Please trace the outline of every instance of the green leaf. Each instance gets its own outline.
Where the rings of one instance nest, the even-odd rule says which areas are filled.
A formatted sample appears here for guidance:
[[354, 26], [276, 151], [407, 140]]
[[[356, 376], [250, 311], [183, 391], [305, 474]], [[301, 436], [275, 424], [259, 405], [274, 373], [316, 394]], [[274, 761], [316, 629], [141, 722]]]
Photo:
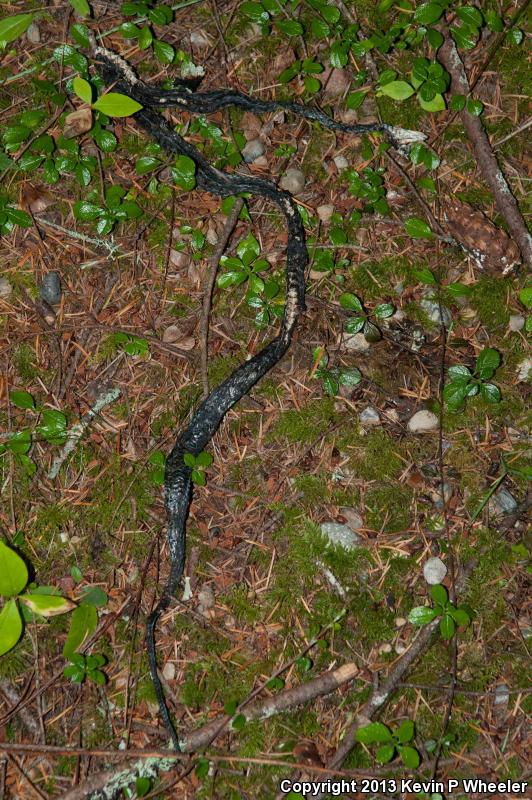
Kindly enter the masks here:
[[84, 643], [92, 634], [96, 630], [98, 619], [96, 608], [92, 605], [82, 603], [72, 612], [70, 627], [62, 653], [65, 658], [70, 658], [76, 651], [81, 649]]
[[152, 43], [153, 39], [153, 35], [149, 27], [146, 25], [141, 28], [137, 41], [138, 45], [141, 50], [146, 50]]
[[420, 606], [412, 609], [408, 616], [408, 620], [411, 624], [418, 625], [424, 625], [432, 621], [437, 616], [437, 612], [432, 608], [428, 606]]
[[376, 760], [380, 763], [387, 763], [393, 759], [395, 752], [395, 744], [389, 743], [381, 746], [377, 751], [375, 755]]
[[469, 388], [469, 384], [467, 380], [461, 379], [463, 380], [455, 380], [449, 383], [444, 387], [443, 396], [444, 400], [452, 410], [458, 410], [462, 407], [466, 397], [468, 396]]
[[374, 310], [374, 315], [379, 319], [384, 319], [388, 318], [393, 315], [394, 311], [394, 306], [390, 303], [384, 303], [378, 305]]
[[260, 3], [256, 2], [242, 2], [239, 7], [239, 11], [249, 17], [254, 21], [259, 23], [263, 23], [269, 21], [269, 14], [264, 9]]
[[417, 280], [428, 285], [437, 285], [437, 280], [435, 276], [431, 270], [427, 268], [421, 269], [416, 269], [412, 271]]
[[327, 372], [324, 377], [324, 389], [327, 394], [332, 397], [337, 395], [339, 388], [339, 384], [335, 377], [331, 372]]
[[429, 43], [434, 50], [436, 50], [443, 44], [444, 38], [442, 34], [437, 30], [432, 28], [428, 28], [426, 33], [426, 37]]
[[174, 181], [185, 190], [188, 191], [192, 190], [196, 184], [196, 179], [195, 175], [196, 167], [195, 162], [190, 157], [183, 155], [178, 156], [172, 169], [172, 173]]
[[392, 735], [389, 728], [381, 722], [374, 722], [357, 729], [356, 734], [356, 740], [364, 744], [369, 745], [376, 743], [392, 742]]
[[404, 100], [411, 96], [415, 91], [413, 87], [408, 83], [404, 81], [394, 81], [380, 86], [377, 92], [378, 96], [384, 95], [396, 100]]
[[82, 605], [85, 604], [97, 607], [101, 607], [106, 605], [108, 601], [108, 596], [99, 586], [88, 586], [83, 589], [80, 601]]
[[359, 332], [364, 326], [366, 321], [366, 317], [362, 316], [356, 316], [347, 320], [345, 324], [345, 331], [349, 334], [355, 334]]
[[449, 108], [453, 111], [457, 111], [457, 112], [461, 111], [465, 108], [466, 104], [466, 97], [463, 95], [457, 94], [459, 95], [453, 95], [450, 101]]
[[99, 670], [91, 670], [86, 673], [90, 679], [97, 684], [102, 686], [106, 684], [107, 680], [105, 675], [106, 674]]
[[358, 385], [362, 379], [362, 375], [359, 369], [355, 367], [347, 369], [341, 369], [338, 380], [341, 385], [352, 387]]
[[408, 234], [414, 238], [432, 238], [433, 234], [428, 224], [422, 219], [416, 217], [412, 217], [405, 221], [405, 228]]
[[432, 99], [427, 101], [422, 98], [419, 93], [417, 96], [418, 101], [423, 110], [430, 112], [437, 112], [442, 111], [446, 109], [445, 101], [442, 94], [437, 93]]
[[66, 438], [66, 417], [62, 412], [54, 409], [44, 409], [42, 413], [42, 418], [40, 423], [37, 427], [38, 433], [46, 440], [53, 444], [62, 444]]
[[77, 220], [84, 221], [92, 221], [96, 219], [104, 213], [104, 209], [101, 207], [87, 201], [82, 200], [74, 203], [73, 210], [74, 216]]
[[315, 38], [320, 39], [327, 38], [329, 35], [331, 30], [328, 24], [323, 20], [316, 18], [314, 18], [311, 23], [311, 31]]
[[453, 380], [457, 380], [459, 381], [464, 378], [468, 379], [472, 377], [471, 371], [464, 365], [452, 365], [448, 370], [448, 376]]
[[31, 394], [25, 391], [18, 391], [14, 390], [16, 391], [11, 391], [9, 396], [12, 404], [19, 408], [24, 409], [35, 409], [35, 403], [34, 399]]
[[153, 41], [153, 47], [154, 53], [157, 58], [161, 63], [166, 64], [170, 64], [173, 62], [175, 55], [175, 50], [173, 46], [169, 43], [158, 40]]
[[446, 641], [452, 638], [455, 632], [455, 624], [453, 619], [449, 614], [445, 614], [440, 621], [439, 628], [442, 636]]
[[86, 0], [68, 0], [73, 8], [80, 16], [85, 17], [90, 16], [91, 10], [89, 4]]
[[199, 780], [203, 780], [208, 776], [209, 770], [209, 761], [206, 757], [202, 757], [197, 760], [195, 767], [195, 773]]
[[308, 92], [314, 94], [321, 90], [321, 85], [320, 81], [316, 78], [309, 76], [305, 76], [303, 81], [305, 88]]
[[373, 343], [378, 342], [382, 338], [382, 334], [379, 328], [374, 324], [366, 319], [362, 331], [366, 340], [367, 341]]
[[21, 594], [18, 599], [25, 604], [31, 611], [45, 617], [49, 617], [64, 614], [71, 610], [75, 607], [74, 603], [68, 599], [57, 595]]
[[484, 106], [480, 100], [476, 100], [471, 98], [467, 100], [466, 107], [468, 112], [474, 116], [481, 116]]
[[275, 22], [279, 30], [289, 36], [296, 36], [304, 34], [304, 29], [302, 25], [298, 21], [292, 20], [280, 20]]
[[528, 309], [532, 309], [532, 286], [528, 287], [524, 287], [519, 293], [519, 299], [522, 304]]
[[71, 567], [70, 572], [72, 579], [78, 583], [82, 580], [83, 576], [81, 570], [75, 565]]
[[0, 540], [0, 595], [6, 597], [12, 597], [18, 595], [24, 588], [28, 581], [28, 573], [26, 565], [21, 557], [13, 550]]
[[7, 206], [4, 210], [10, 222], [17, 225], [21, 227], [29, 227], [32, 223], [31, 217], [24, 211], [20, 209], [11, 206]]
[[471, 620], [470, 616], [465, 609], [461, 608], [456, 608], [452, 606], [448, 608], [448, 612], [455, 622], [456, 624], [461, 626], [466, 627], [470, 624]]
[[495, 385], [491, 383], [483, 383], [480, 388], [480, 396], [487, 402], [495, 404], [501, 402], [501, 394], [499, 388]]
[[64, 668], [63, 673], [64, 677], [70, 678], [73, 683], [82, 683], [85, 677], [86, 673], [85, 668], [72, 664]]
[[480, 11], [472, 6], [465, 6], [456, 9], [456, 15], [467, 25], [473, 28], [480, 28], [483, 23], [483, 17]]
[[394, 733], [394, 738], [401, 744], [405, 744], [413, 739], [414, 735], [414, 723], [410, 720], [406, 720], [401, 723], [398, 729]]
[[237, 254], [245, 266], [247, 266], [259, 256], [260, 252], [260, 247], [259, 243], [252, 233], [249, 233], [246, 237], [239, 242], [236, 249]]
[[19, 610], [15, 600], [11, 598], [4, 606], [0, 613], [0, 656], [3, 655], [13, 648], [20, 638], [22, 631], [22, 622]]
[[92, 101], [92, 88], [89, 82], [79, 76], [75, 76], [72, 82], [72, 86], [74, 91], [83, 102], [90, 104]]
[[516, 45], [520, 45], [524, 38], [524, 34], [522, 30], [517, 28], [512, 28], [507, 35], [507, 39], [512, 43]]
[[348, 57], [348, 50], [346, 46], [341, 42], [333, 44], [330, 50], [329, 59], [331, 66], [337, 69], [340, 69], [347, 65]]
[[[399, 746], [398, 749], [400, 757], [405, 766], [411, 769], [416, 769], [419, 765], [421, 760], [418, 751], [414, 748], [406, 746]], [[434, 798], [434, 795], [431, 796]]]
[[501, 358], [499, 352], [493, 348], [486, 348], [481, 351], [476, 361], [476, 373], [482, 380], [486, 380], [492, 377], [493, 374], [500, 364]]
[[367, 90], [359, 90], [348, 95], [346, 102], [346, 106], [348, 109], [355, 110], [361, 106], [365, 99], [367, 94]]
[[27, 430], [22, 430], [14, 433], [6, 443], [7, 448], [16, 455], [24, 455], [30, 450], [31, 444], [31, 433]]
[[466, 25], [462, 25], [459, 27], [451, 27], [451, 34], [458, 47], [464, 49], [470, 49], [474, 48], [479, 37], [479, 33], [478, 29], [472, 28]]
[[213, 457], [211, 453], [203, 451], [198, 454], [195, 461], [196, 465], [204, 467], [209, 467], [213, 462]]
[[135, 170], [138, 175], [143, 175], [151, 171], [161, 165], [161, 161], [155, 157], [149, 156], [142, 156], [135, 162]]
[[84, 24], [76, 23], [70, 27], [70, 33], [75, 42], [81, 46], [81, 47], [88, 48], [90, 47], [89, 30]]
[[504, 20], [493, 11], [491, 10], [484, 11], [484, 16], [486, 20], [486, 23], [489, 29], [494, 32], [502, 32], [504, 29]]
[[196, 462], [196, 457], [191, 453], [186, 452], [183, 456], [183, 460], [186, 466], [191, 467], [191, 468], [195, 466]]
[[424, 25], [431, 24], [439, 20], [443, 13], [444, 7], [438, 3], [432, 2], [425, 2], [417, 6], [414, 15], [414, 20], [419, 23]]
[[152, 786], [151, 780], [147, 777], [141, 776], [136, 779], [135, 784], [135, 790], [138, 797], [142, 797], [148, 794]]
[[446, 588], [440, 584], [432, 585], [430, 592], [431, 596], [434, 601], [444, 607], [448, 600], [448, 594]]
[[27, 30], [33, 19], [33, 14], [28, 13], [7, 17], [1, 20], [0, 21], [0, 42], [9, 42], [19, 37]]
[[140, 110], [143, 106], [126, 95], [120, 93], [110, 92], [99, 97], [97, 101], [93, 104], [93, 108], [111, 117], [128, 117]]
[[363, 307], [362, 303], [359, 298], [355, 295], [351, 293], [344, 293], [339, 297], [339, 302], [342, 308], [353, 311], [361, 312], [363, 311]]

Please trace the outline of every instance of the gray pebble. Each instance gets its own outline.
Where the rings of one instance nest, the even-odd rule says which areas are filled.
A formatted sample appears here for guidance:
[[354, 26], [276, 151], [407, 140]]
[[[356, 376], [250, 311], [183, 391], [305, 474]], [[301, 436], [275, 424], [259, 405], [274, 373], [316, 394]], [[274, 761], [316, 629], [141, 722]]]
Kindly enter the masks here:
[[508, 326], [510, 331], [515, 332], [520, 330], [524, 327], [525, 323], [525, 318], [521, 315], [512, 315], [509, 320]]
[[316, 210], [319, 218], [321, 222], [325, 224], [329, 223], [334, 212], [334, 206], [330, 204], [325, 204], [327, 205], [322, 205], [318, 206]]
[[242, 154], [246, 163], [252, 163], [257, 159], [264, 154], [265, 150], [265, 145], [260, 139], [256, 138], [247, 142], [242, 151]]
[[5, 298], [9, 297], [12, 292], [12, 287], [8, 280], [2, 277], [0, 280], [0, 297]]
[[429, 585], [436, 585], [441, 583], [447, 574], [447, 568], [441, 559], [437, 557], [433, 557], [426, 561], [423, 567], [423, 574], [426, 581]]
[[409, 431], [413, 433], [421, 433], [438, 429], [439, 423], [439, 419], [437, 415], [430, 411], [426, 410], [420, 410], [413, 415], [409, 421], [407, 426]]
[[492, 512], [497, 515], [508, 514], [514, 513], [518, 509], [518, 504], [513, 496], [505, 487], [501, 487], [493, 496], [489, 502], [489, 506]]
[[421, 307], [427, 315], [430, 321], [438, 325], [443, 325], [447, 327], [449, 326], [452, 320], [452, 316], [448, 309], [440, 305], [433, 300], [428, 298], [420, 301], [420, 305]]
[[378, 412], [372, 406], [368, 406], [360, 413], [359, 418], [361, 424], [367, 426], [377, 425], [380, 424], [380, 416]]
[[294, 168], [289, 168], [280, 180], [279, 184], [280, 188], [295, 195], [299, 194], [303, 189], [305, 185], [305, 176], [301, 170]]
[[360, 540], [359, 536], [351, 530], [351, 528], [347, 525], [335, 522], [327, 522], [321, 524], [320, 528], [322, 533], [329, 541], [332, 545], [341, 545], [348, 550], [353, 549], [359, 546]]
[[26, 36], [29, 42], [33, 44], [37, 44], [41, 42], [41, 37], [39, 28], [36, 23], [32, 22], [28, 28], [26, 32]]
[[44, 277], [39, 292], [41, 299], [52, 305], [57, 305], [61, 300], [62, 293], [61, 286], [60, 273], [57, 271], [50, 271]]
[[367, 341], [363, 334], [359, 332], [354, 334], [344, 334], [343, 339], [343, 344], [346, 350], [357, 352], [365, 352], [369, 351], [371, 347], [371, 343]]
[[347, 168], [349, 165], [348, 159], [341, 155], [339, 155], [335, 157], [334, 156], [333, 160], [338, 170], [342, 170]]

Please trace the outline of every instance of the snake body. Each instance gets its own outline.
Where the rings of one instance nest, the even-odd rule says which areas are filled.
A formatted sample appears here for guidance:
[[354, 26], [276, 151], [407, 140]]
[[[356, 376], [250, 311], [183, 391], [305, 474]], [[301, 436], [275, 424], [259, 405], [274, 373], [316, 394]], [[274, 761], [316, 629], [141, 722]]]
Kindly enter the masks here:
[[400, 149], [404, 144], [424, 138], [422, 134], [376, 123], [350, 125], [337, 122], [319, 110], [295, 103], [256, 100], [239, 92], [226, 89], [195, 93], [197, 81], [177, 81], [177, 87], [170, 90], [141, 81], [127, 62], [114, 52], [103, 47], [93, 47], [97, 69], [105, 83], [112, 86], [114, 91], [128, 95], [143, 106], [132, 117], [167, 153], [191, 157], [196, 167], [196, 182], [200, 188], [220, 197], [246, 193], [263, 197], [277, 205], [284, 216], [288, 231], [286, 263], [286, 302], [279, 332], [268, 344], [249, 360], [242, 364], [199, 405], [185, 429], [179, 434], [165, 464], [164, 493], [168, 522], [167, 537], [170, 555], [169, 575], [157, 605], [148, 618], [146, 638], [151, 677], [154, 685], [162, 718], [175, 749], [180, 750], [180, 742], [168, 709], [162, 685], [158, 675], [155, 640], [157, 620], [170, 604], [184, 573], [187, 519], [192, 495], [192, 469], [184, 463], [184, 454], [198, 455], [209, 443], [230, 409], [281, 359], [288, 349], [300, 313], [305, 307], [305, 269], [308, 259], [304, 228], [296, 205], [290, 193], [279, 189], [272, 181], [236, 173], [227, 173], [213, 167], [197, 149], [180, 136], [160, 113], [161, 108], [178, 108], [193, 113], [207, 114], [233, 105], [256, 113], [264, 113], [282, 109], [319, 123], [328, 128], [348, 133], [379, 132], [384, 134], [392, 146]]

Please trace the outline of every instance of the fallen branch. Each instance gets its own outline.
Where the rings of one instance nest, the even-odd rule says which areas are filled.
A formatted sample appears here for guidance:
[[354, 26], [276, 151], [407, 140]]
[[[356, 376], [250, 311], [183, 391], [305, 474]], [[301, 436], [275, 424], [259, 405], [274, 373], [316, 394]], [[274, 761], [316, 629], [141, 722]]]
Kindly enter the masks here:
[[[63, 795], [62, 800], [101, 800], [114, 797], [117, 792], [135, 782], [138, 777], [146, 777], [152, 780], [161, 772], [171, 770], [184, 759], [182, 755], [200, 750], [209, 744], [220, 729], [226, 730], [234, 717], [223, 715], [194, 732], [180, 742], [182, 753], [175, 757], [151, 757], [138, 760], [125, 768], [102, 771], [94, 774], [81, 784]], [[359, 672], [359, 668], [354, 664], [347, 664], [335, 670], [327, 672], [304, 684], [287, 689], [281, 693], [250, 705], [241, 712], [247, 721], [265, 719], [329, 694], [354, 679]]]
[[[497, 161], [487, 134], [480, 118], [472, 114], [466, 108], [460, 112], [460, 117], [471, 143], [482, 174], [492, 190], [498, 209], [506, 223], [511, 234], [519, 248], [524, 261], [528, 266], [532, 266], [532, 238], [528, 231], [516, 200]], [[451, 92], [469, 97], [471, 91], [469, 81], [462, 61], [448, 30], [443, 26], [438, 27], [446, 39], [438, 52], [438, 59], [451, 75]]]

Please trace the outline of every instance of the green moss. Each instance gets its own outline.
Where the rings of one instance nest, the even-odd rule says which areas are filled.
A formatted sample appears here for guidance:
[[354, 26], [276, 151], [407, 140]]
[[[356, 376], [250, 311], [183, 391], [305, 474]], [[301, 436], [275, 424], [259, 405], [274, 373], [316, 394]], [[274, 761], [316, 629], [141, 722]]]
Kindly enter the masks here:
[[399, 448], [398, 443], [392, 438], [388, 432], [381, 428], [376, 428], [365, 435], [356, 437], [356, 444], [343, 444], [350, 457], [350, 463], [356, 475], [366, 480], [382, 480], [396, 478], [400, 473], [404, 464], [397, 452]]
[[23, 342], [13, 348], [12, 355], [12, 361], [18, 374], [23, 381], [29, 381], [39, 376], [40, 372], [36, 364], [35, 354], [33, 350], [28, 344]]
[[508, 303], [509, 290], [511, 286], [511, 279], [481, 277], [475, 285], [474, 290], [470, 303], [476, 311], [481, 321], [491, 333], [501, 332], [506, 328], [510, 314]]
[[407, 487], [396, 484], [391, 485], [383, 485], [372, 488], [365, 494], [366, 518], [368, 527], [374, 530], [389, 533], [404, 530], [409, 527], [411, 518], [410, 507], [412, 499], [412, 491]]
[[308, 443], [314, 441], [318, 436], [326, 431], [327, 427], [337, 421], [338, 415], [334, 409], [334, 400], [330, 398], [322, 398], [312, 401], [298, 411], [291, 409], [283, 412], [267, 436], [267, 441], [287, 440], [291, 442], [303, 442]]

